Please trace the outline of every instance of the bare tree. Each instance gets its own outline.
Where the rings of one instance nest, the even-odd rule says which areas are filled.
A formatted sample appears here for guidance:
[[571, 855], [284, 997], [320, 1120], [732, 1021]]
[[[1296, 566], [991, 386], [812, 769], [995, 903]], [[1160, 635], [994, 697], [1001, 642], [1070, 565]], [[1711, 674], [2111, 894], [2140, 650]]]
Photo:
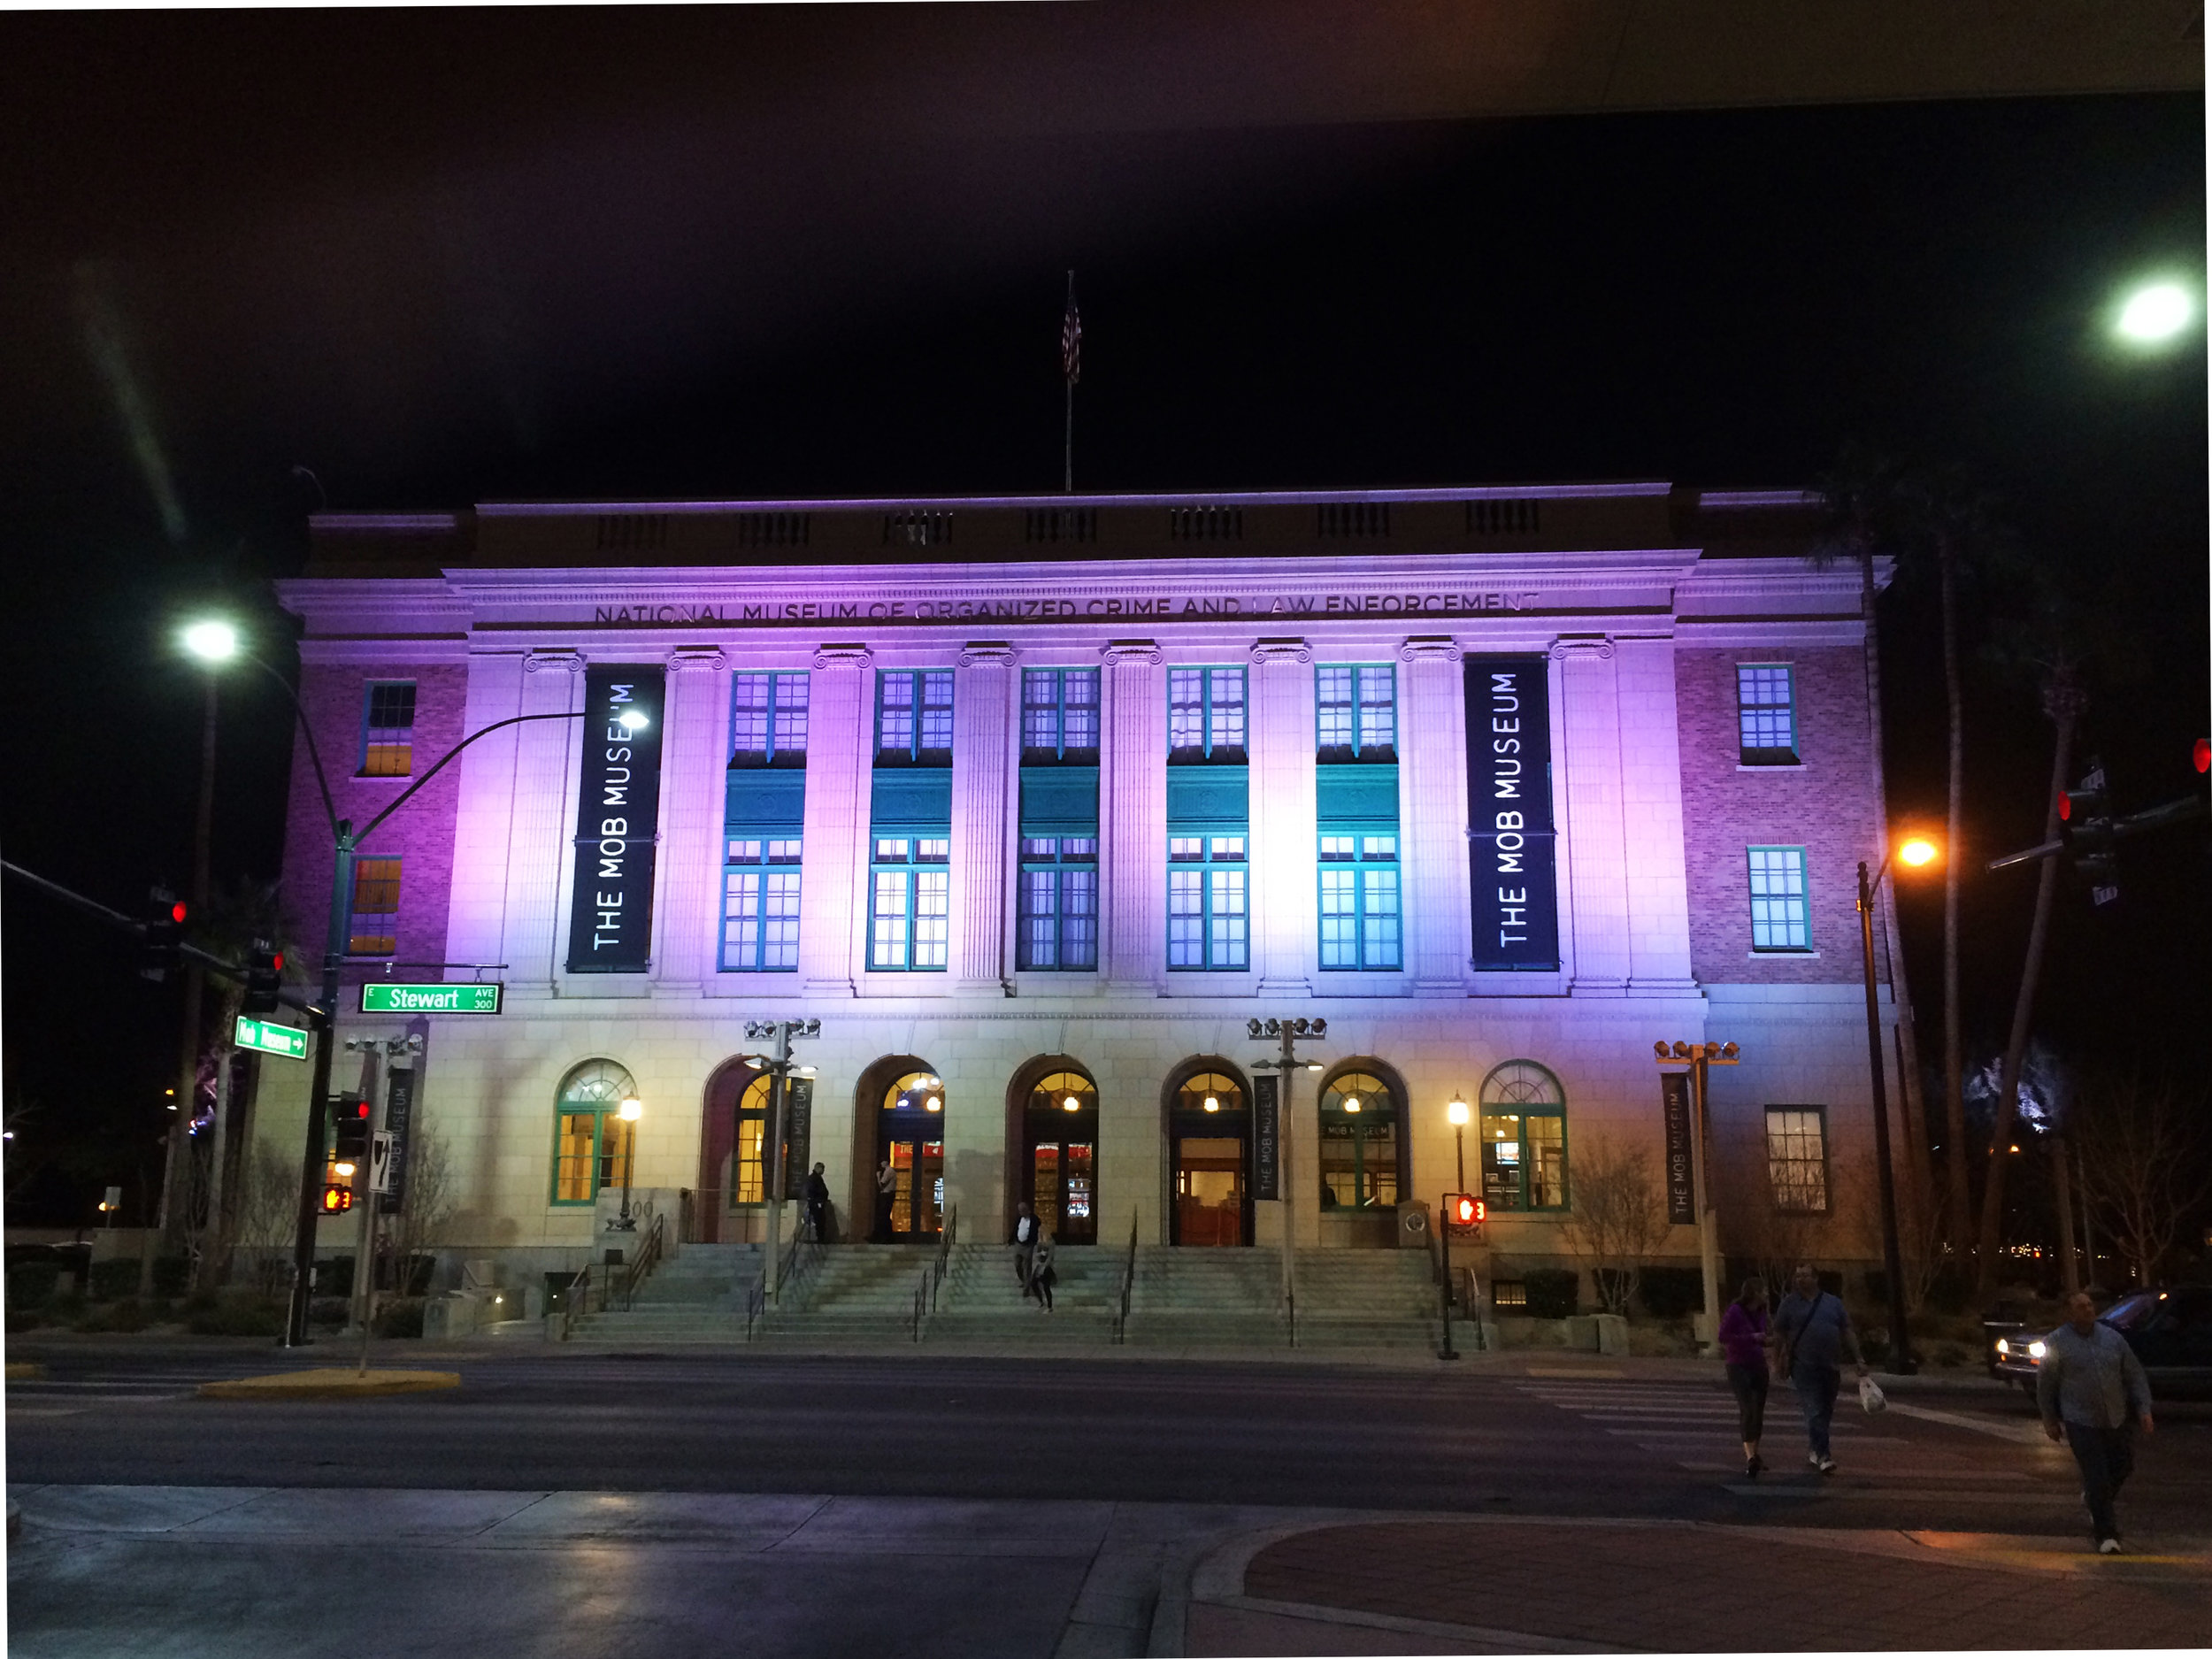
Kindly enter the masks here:
[[2207, 1126], [2212, 1095], [2200, 1079], [2185, 1083], [2173, 1072], [2147, 1074], [2139, 1070], [2101, 1078], [2083, 1089], [2075, 1104], [2074, 1123], [2086, 1187], [2120, 1253], [2132, 1265], [2139, 1285], [2150, 1285], [2176, 1241], [2186, 1216], [2212, 1189], [2212, 1132]]
[[257, 1290], [272, 1298], [282, 1289], [296, 1220], [297, 1172], [276, 1147], [264, 1141], [254, 1144], [245, 1164], [235, 1216], [234, 1237]]
[[1664, 1198], [1652, 1158], [1647, 1148], [1624, 1147], [1601, 1133], [1578, 1144], [1571, 1188], [1571, 1210], [1561, 1224], [1561, 1233], [1571, 1254], [1592, 1268], [1601, 1304], [1610, 1313], [1624, 1313], [1638, 1281], [1640, 1261], [1664, 1242], [1669, 1228]]
[[426, 1126], [419, 1126], [411, 1137], [405, 1154], [403, 1204], [398, 1214], [385, 1219], [382, 1242], [394, 1266], [395, 1288], [404, 1294], [411, 1277], [411, 1264], [417, 1256], [440, 1242], [455, 1213], [457, 1185], [449, 1148], [442, 1137]]

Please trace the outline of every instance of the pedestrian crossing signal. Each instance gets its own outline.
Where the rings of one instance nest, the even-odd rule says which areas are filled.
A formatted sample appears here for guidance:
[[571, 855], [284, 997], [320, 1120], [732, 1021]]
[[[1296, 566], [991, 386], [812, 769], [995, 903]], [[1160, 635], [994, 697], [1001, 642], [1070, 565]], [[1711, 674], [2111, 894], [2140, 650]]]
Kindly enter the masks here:
[[326, 1184], [322, 1194], [322, 1211], [326, 1214], [340, 1214], [349, 1210], [352, 1206], [353, 1195], [349, 1186], [335, 1182]]
[[1481, 1225], [1486, 1218], [1486, 1203], [1473, 1194], [1462, 1193], [1447, 1195], [1447, 1215], [1451, 1225], [1462, 1230]]

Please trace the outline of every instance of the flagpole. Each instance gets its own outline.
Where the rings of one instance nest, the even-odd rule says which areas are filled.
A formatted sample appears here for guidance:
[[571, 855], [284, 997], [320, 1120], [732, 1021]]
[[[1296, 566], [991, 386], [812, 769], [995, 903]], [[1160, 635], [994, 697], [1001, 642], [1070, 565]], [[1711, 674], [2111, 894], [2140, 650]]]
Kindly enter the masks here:
[[1063, 346], [1065, 413], [1064, 463], [1064, 493], [1072, 494], [1072, 400], [1074, 387], [1079, 373], [1080, 323], [1075, 303], [1072, 269], [1068, 271], [1067, 307], [1064, 320]]

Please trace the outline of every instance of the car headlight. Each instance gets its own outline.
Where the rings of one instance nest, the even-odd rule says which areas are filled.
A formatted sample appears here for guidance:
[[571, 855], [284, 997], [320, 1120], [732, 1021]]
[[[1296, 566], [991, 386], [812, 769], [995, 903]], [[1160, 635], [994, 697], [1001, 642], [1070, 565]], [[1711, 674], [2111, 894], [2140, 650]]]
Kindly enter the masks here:
[[2008, 1339], [1999, 1338], [1995, 1345], [1995, 1351], [2001, 1356], [2008, 1356], [2011, 1352], [2011, 1348]]
[[2031, 1342], [2027, 1349], [2030, 1357], [2039, 1361], [2046, 1354], [2046, 1344], [2039, 1340]]

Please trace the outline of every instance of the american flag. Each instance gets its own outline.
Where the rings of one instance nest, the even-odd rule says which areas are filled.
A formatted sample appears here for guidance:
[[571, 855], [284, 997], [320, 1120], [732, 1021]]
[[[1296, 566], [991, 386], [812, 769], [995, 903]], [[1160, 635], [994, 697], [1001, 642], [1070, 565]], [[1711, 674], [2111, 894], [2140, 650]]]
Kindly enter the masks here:
[[1081, 325], [1073, 293], [1072, 276], [1071, 272], [1068, 303], [1064, 321], [1061, 344], [1064, 375], [1067, 385], [1072, 388], [1079, 380], [1081, 337]]

